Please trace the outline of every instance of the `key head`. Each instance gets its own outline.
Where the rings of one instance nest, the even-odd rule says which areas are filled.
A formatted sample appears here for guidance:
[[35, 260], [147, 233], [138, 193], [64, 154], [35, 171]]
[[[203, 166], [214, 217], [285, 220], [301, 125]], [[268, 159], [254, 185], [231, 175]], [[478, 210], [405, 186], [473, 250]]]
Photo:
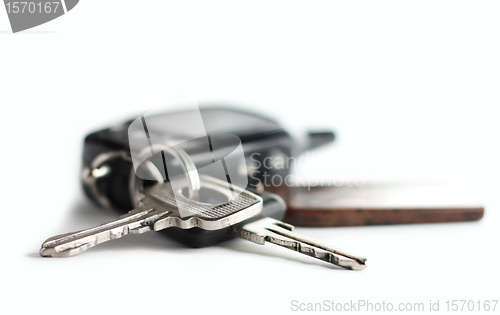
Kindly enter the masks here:
[[219, 230], [241, 222], [257, 215], [262, 211], [263, 201], [261, 197], [247, 190], [229, 184], [209, 176], [200, 176], [202, 189], [196, 198], [190, 199], [184, 194], [187, 183], [178, 182], [175, 186], [180, 191], [174, 191], [170, 182], [167, 182], [147, 188], [144, 192], [143, 204], [155, 208], [169, 208], [169, 215], [155, 222], [153, 227], [156, 231], [171, 227], [177, 227], [183, 229], [199, 228], [205, 230]]
[[[198, 228], [184, 229], [173, 227], [159, 231], [181, 243], [190, 247], [197, 248], [209, 247], [236, 237], [232, 232], [233, 226], [218, 230], [206, 230]], [[253, 192], [260, 196], [263, 200], [263, 208], [261, 213], [249, 220], [257, 219], [263, 217], [270, 217], [281, 221], [285, 215], [286, 209], [286, 205], [282, 198], [277, 195], [262, 191], [264, 192]]]

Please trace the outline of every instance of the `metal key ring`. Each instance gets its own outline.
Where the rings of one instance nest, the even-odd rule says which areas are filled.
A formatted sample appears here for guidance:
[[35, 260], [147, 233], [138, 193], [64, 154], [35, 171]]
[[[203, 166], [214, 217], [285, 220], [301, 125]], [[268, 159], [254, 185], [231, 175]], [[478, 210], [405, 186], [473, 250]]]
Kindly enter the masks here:
[[[155, 179], [156, 181], [160, 183], [164, 181], [163, 176], [156, 165], [145, 158], [150, 157], [152, 152], [158, 152], [162, 151], [168, 153], [179, 161], [187, 177], [188, 197], [191, 199], [197, 195], [201, 187], [201, 180], [195, 164], [191, 158], [182, 148], [175, 146], [167, 146], [166, 144], [154, 144], [149, 147], [145, 148], [139, 153], [138, 157], [139, 161], [144, 159], [145, 166], [149, 172]], [[142, 187], [140, 179], [134, 175], [135, 183], [130, 183], [135, 187], [131, 187], [135, 196], [133, 202], [136, 203], [140, 200], [140, 191]]]
[[[112, 151], [100, 154], [92, 160], [91, 164], [83, 169], [82, 178], [84, 182], [90, 189], [92, 193], [101, 205], [108, 208], [115, 208], [111, 200], [102, 192], [97, 188], [97, 180], [109, 174], [111, 169], [105, 165], [108, 161], [118, 158], [132, 162], [130, 154], [125, 151]], [[201, 187], [200, 177], [195, 164], [187, 153], [183, 149], [174, 146], [170, 147], [166, 145], [157, 144], [142, 150], [139, 157], [148, 157], [151, 153], [151, 149], [155, 148], [159, 151], [165, 151], [180, 161], [183, 169], [187, 174], [189, 194], [189, 199], [196, 196]], [[144, 187], [144, 182], [140, 178], [136, 176], [134, 167], [131, 167], [131, 171], [129, 185], [129, 190], [132, 204], [135, 208], [139, 205], [142, 198], [141, 192]], [[158, 183], [164, 183], [163, 176], [155, 164], [146, 160], [145, 162], [148, 170]]]
[[93, 195], [101, 205], [107, 208], [115, 209], [111, 200], [102, 192], [101, 192], [97, 186], [97, 180], [108, 175], [111, 171], [110, 167], [105, 164], [114, 159], [120, 158], [127, 161], [131, 161], [131, 157], [127, 152], [123, 151], [112, 151], [97, 155], [92, 161], [89, 166], [84, 167], [82, 174], [82, 179], [85, 185], [89, 187], [91, 192]]

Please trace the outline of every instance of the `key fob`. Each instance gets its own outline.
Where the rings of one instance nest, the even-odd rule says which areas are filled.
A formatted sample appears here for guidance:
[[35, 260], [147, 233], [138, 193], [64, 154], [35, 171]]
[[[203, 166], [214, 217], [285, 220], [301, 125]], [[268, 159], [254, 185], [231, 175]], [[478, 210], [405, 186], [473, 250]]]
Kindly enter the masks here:
[[[175, 227], [171, 227], [160, 232], [190, 247], [197, 248], [207, 247], [236, 237], [231, 231], [232, 227], [228, 227], [220, 230], [206, 230], [198, 228], [186, 229], [182, 229]], [[263, 191], [261, 192], [251, 191], [263, 198], [263, 208], [261, 213], [257, 217], [270, 217], [280, 221], [284, 218], [286, 211], [286, 204], [282, 198], [275, 194], [269, 193]]]
[[[334, 135], [331, 131], [317, 132], [310, 132], [302, 139], [295, 138], [282, 126], [276, 121], [260, 115], [234, 109], [215, 107], [201, 107], [200, 112], [207, 134], [226, 133], [234, 134], [240, 138], [247, 165], [241, 170], [248, 178], [248, 187], [267, 186], [273, 177], [286, 178], [290, 171], [290, 163], [274, 163], [278, 161], [294, 161], [289, 157], [296, 157], [302, 152], [334, 141]], [[135, 179], [130, 153], [128, 129], [133, 120], [89, 134], [84, 140], [82, 182], [85, 193], [94, 201], [104, 207], [117, 209], [123, 212], [128, 211], [134, 207], [132, 186]], [[153, 118], [159, 123], [151, 125], [149, 132], [162, 133], [162, 117], [182, 113], [182, 111], [157, 115]], [[196, 150], [185, 150], [193, 160], [210, 163], [212, 156], [205, 156]], [[96, 164], [101, 167], [95, 169]]]
[[272, 191], [283, 197], [286, 201], [288, 208], [285, 221], [294, 225], [314, 227], [323, 226], [352, 226], [446, 222], [473, 221], [482, 219], [484, 212], [484, 208], [471, 192], [465, 189], [448, 185], [430, 184], [390, 183], [372, 183], [361, 186], [299, 187], [280, 187]]

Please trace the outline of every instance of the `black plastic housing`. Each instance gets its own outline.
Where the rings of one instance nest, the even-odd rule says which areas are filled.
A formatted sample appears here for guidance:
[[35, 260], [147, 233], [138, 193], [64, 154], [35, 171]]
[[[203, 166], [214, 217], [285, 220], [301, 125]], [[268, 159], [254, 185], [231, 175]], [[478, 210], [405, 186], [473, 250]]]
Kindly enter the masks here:
[[[257, 187], [261, 190], [263, 181], [276, 175], [285, 178], [290, 172], [290, 164], [280, 168], [266, 168], [263, 160], [278, 156], [285, 159], [297, 155], [301, 152], [326, 144], [334, 140], [334, 135], [331, 131], [321, 132], [310, 132], [305, 140], [299, 141], [295, 139], [279, 124], [275, 121], [262, 116], [234, 109], [212, 108], [201, 108], [200, 111], [207, 134], [214, 133], [230, 133], [236, 135], [240, 138], [247, 163], [254, 161], [259, 161], [261, 166], [249, 175], [247, 188], [255, 192]], [[101, 206], [110, 206], [123, 212], [127, 212], [133, 208], [129, 186], [131, 179], [133, 166], [131, 160], [118, 157], [107, 161], [106, 165], [110, 170], [108, 175], [98, 179], [95, 183], [97, 191], [108, 199], [112, 203], [108, 205], [100, 203], [88, 182], [82, 180], [84, 190], [87, 196]], [[123, 152], [130, 156], [130, 150], [128, 138], [128, 128], [132, 120], [122, 124], [91, 133], [85, 138], [83, 154], [83, 167], [88, 168], [94, 159], [100, 155], [112, 152]], [[164, 233], [191, 247], [205, 247], [232, 238], [229, 228], [217, 231], [207, 231], [196, 228], [185, 230], [177, 228], [168, 228]], [[286, 204], [279, 196], [265, 192], [258, 192], [264, 198], [264, 209], [262, 215], [280, 220], [285, 216]], [[210, 163], [211, 156], [186, 151], [194, 161]]]
[[[270, 158], [278, 156], [284, 159], [297, 155], [306, 150], [321, 146], [334, 140], [334, 134], [330, 131], [308, 133], [306, 137], [300, 141], [296, 140], [277, 122], [263, 116], [233, 109], [209, 107], [200, 109], [201, 116], [207, 133], [229, 133], [237, 135], [241, 141], [247, 162], [258, 161], [254, 164], [261, 166], [248, 176], [248, 187], [256, 187], [261, 183], [271, 184], [269, 179], [276, 175], [284, 179], [290, 172], [290, 164], [286, 163], [285, 167], [279, 168], [268, 168], [269, 163], [263, 163]], [[99, 179], [96, 184], [99, 192], [107, 197], [111, 202], [113, 207], [125, 212], [133, 208], [129, 189], [129, 185], [132, 167], [132, 163], [128, 160], [117, 158], [107, 162], [107, 166], [111, 169], [110, 175]], [[91, 133], [85, 138], [83, 154], [83, 167], [88, 167], [97, 156], [101, 154], [116, 151], [122, 151], [130, 154], [130, 150], [128, 138], [128, 127], [132, 120], [122, 124]], [[210, 156], [187, 151], [187, 152], [194, 161], [210, 161]], [[92, 200], [99, 203], [87, 184], [83, 182], [84, 191]]]

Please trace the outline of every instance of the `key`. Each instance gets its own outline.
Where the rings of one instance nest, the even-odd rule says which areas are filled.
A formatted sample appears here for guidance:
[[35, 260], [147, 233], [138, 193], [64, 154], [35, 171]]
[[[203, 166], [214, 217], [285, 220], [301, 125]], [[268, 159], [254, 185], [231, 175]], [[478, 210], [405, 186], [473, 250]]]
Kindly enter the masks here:
[[[40, 252], [41, 256], [48, 257], [62, 257], [73, 256], [98, 244], [121, 237], [128, 234], [140, 234], [152, 230], [157, 231], [171, 227], [177, 227], [182, 229], [199, 228], [206, 230], [219, 230], [233, 225], [259, 214], [262, 210], [262, 198], [257, 195], [238, 187], [233, 187], [236, 197], [232, 198], [224, 195], [227, 191], [227, 183], [208, 176], [201, 176], [201, 183], [204, 188], [200, 191], [200, 195], [210, 195], [212, 204], [185, 198], [174, 197], [170, 182], [155, 185], [143, 191], [144, 197], [141, 206], [120, 217], [117, 221], [108, 223], [86, 230], [61, 235], [50, 238], [43, 243]], [[182, 209], [189, 209], [189, 216], [181, 215], [177, 206], [182, 204]], [[226, 196], [227, 200], [219, 204], [216, 200], [224, 200]]]
[[248, 220], [240, 224], [235, 225], [232, 229], [232, 233], [240, 238], [248, 240], [260, 245], [264, 245], [266, 241], [304, 254], [349, 270], [363, 270], [366, 266], [366, 258], [352, 254], [340, 249], [297, 234], [292, 232], [294, 226], [272, 218], [265, 217], [252, 220]]
[[[188, 246], [196, 248], [212, 246], [218, 243], [234, 238], [239, 237], [262, 245], [268, 241], [336, 265], [346, 269], [355, 270], [365, 269], [366, 258], [355, 255], [342, 250], [296, 234], [291, 232], [294, 226], [280, 221], [285, 217], [286, 207], [284, 200], [277, 195], [263, 191], [258, 193], [263, 199], [263, 210], [258, 215], [239, 224], [223, 229], [216, 231], [209, 231], [196, 228], [185, 230], [177, 228], [166, 229], [161, 232]], [[267, 235], [270, 239], [265, 239]]]
[[[263, 211], [263, 199], [252, 192], [236, 187], [234, 188], [238, 194], [236, 198], [225, 202], [215, 207], [207, 207], [205, 203], [201, 203], [195, 200], [185, 199], [175, 199], [170, 184], [166, 182], [152, 186], [144, 191], [143, 205], [137, 209], [131, 211], [118, 220], [87, 230], [57, 236], [49, 239], [43, 243], [40, 254], [46, 257], [65, 257], [75, 255], [100, 243], [121, 237], [128, 234], [140, 234], [151, 230], [158, 231], [171, 227], [175, 227], [183, 231], [205, 230], [200, 238], [195, 238], [193, 233], [181, 234], [197, 243], [203, 240], [213, 238], [207, 242], [211, 245], [225, 239], [222, 234], [230, 233], [234, 236], [251, 241], [258, 244], [263, 244], [267, 241], [350, 270], [360, 270], [366, 267], [366, 258], [354, 255], [342, 250], [299, 235], [292, 232], [293, 226], [272, 218], [262, 216], [263, 213], [267, 215], [278, 215], [285, 210], [284, 203], [279, 197], [264, 193], [269, 209]], [[203, 189], [207, 189], [217, 192], [225, 191], [227, 183], [207, 176], [200, 176]], [[176, 207], [179, 202], [183, 203], [185, 209], [187, 204], [194, 215], [187, 217], [181, 217]]]

